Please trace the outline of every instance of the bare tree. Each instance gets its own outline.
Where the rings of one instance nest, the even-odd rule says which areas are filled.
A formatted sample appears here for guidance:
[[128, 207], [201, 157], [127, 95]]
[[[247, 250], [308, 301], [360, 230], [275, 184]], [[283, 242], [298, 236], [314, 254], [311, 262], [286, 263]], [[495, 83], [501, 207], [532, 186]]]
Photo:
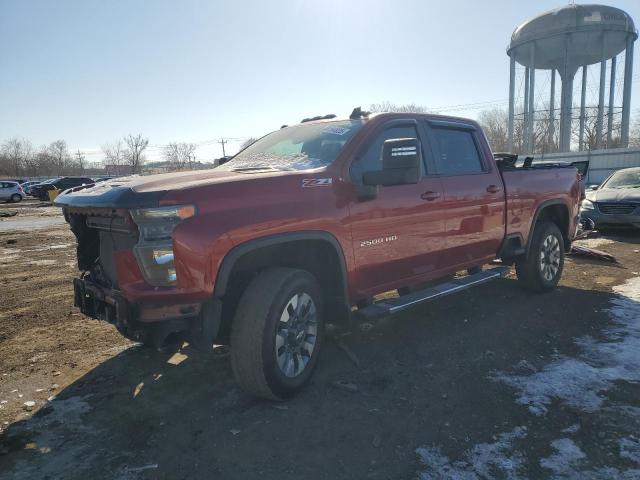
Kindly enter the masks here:
[[256, 139], [256, 138], [251, 137], [246, 140], [240, 145], [240, 150], [242, 150], [246, 148], [252, 144], [255, 143]]
[[428, 113], [429, 111], [427, 107], [418, 105], [412, 103], [403, 105], [399, 105], [392, 103], [388, 101], [383, 101], [383, 102], [371, 104], [368, 110], [373, 113], [391, 112], [396, 113]]
[[58, 140], [51, 143], [48, 148], [49, 153], [53, 162], [54, 167], [56, 175], [64, 175], [65, 171], [70, 163], [71, 157], [68, 151], [66, 141], [62, 140]]
[[629, 147], [640, 148], [640, 110], [637, 110], [634, 115], [630, 131], [629, 140]]
[[196, 147], [196, 145], [192, 143], [179, 142], [172, 142], [165, 146], [163, 154], [166, 161], [170, 163], [171, 168], [177, 170], [184, 169], [187, 164], [191, 169], [196, 158], [194, 154]]
[[508, 137], [508, 116], [506, 111], [502, 109], [497, 108], [490, 110], [486, 110], [479, 113], [478, 118], [478, 122], [482, 127], [492, 149], [494, 151], [500, 152], [507, 151]]
[[28, 161], [33, 154], [33, 148], [31, 143], [28, 140], [15, 137], [10, 139], [2, 145], [1, 151], [6, 165], [4, 168], [7, 170], [6, 174], [9, 174], [19, 176]]
[[132, 173], [140, 173], [140, 171], [145, 159], [143, 153], [148, 146], [149, 140], [140, 134], [134, 135], [136, 136], [130, 134], [123, 139], [128, 148], [125, 153], [126, 158], [128, 163], [131, 167]]
[[122, 140], [118, 140], [112, 144], [104, 144], [101, 148], [105, 157], [104, 164], [107, 165], [112, 165], [119, 166], [125, 164], [125, 148]]

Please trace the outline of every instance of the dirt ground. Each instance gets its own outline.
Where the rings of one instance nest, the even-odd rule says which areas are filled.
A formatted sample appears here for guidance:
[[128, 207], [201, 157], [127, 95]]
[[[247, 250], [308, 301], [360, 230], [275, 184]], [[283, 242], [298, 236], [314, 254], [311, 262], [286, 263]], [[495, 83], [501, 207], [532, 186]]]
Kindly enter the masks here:
[[[227, 355], [200, 355], [188, 349], [173, 355], [152, 351], [126, 341], [109, 325], [84, 318], [73, 307], [71, 280], [75, 274], [74, 240], [55, 208], [29, 203], [1, 206], [0, 210], [17, 209], [18, 215], [0, 221], [0, 479], [109, 479], [256, 478], [361, 479], [640, 478], [640, 236], [632, 233], [603, 235], [583, 243], [615, 255], [618, 265], [568, 257], [561, 286], [553, 293], [535, 296], [520, 289], [514, 276], [425, 305], [395, 318], [359, 326], [352, 331], [330, 334], [317, 371], [310, 385], [292, 401], [277, 404], [249, 397], [235, 385]], [[334, 387], [336, 380], [353, 384], [356, 392]], [[36, 402], [32, 411], [26, 411], [28, 401]]]

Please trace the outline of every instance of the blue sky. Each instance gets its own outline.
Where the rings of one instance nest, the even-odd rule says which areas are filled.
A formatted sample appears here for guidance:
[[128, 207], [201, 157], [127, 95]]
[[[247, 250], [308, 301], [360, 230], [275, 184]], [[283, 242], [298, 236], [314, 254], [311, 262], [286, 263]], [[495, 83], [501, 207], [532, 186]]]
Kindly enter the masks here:
[[[257, 136], [310, 115], [333, 113], [346, 116], [353, 107], [384, 101], [421, 104], [433, 109], [482, 102], [506, 102], [508, 91], [508, 58], [505, 51], [513, 29], [521, 22], [544, 11], [564, 5], [556, 1], [536, 1], [326, 0], [284, 1], [238, 0], [226, 2], [204, 1], [132, 0], [124, 1], [60, 0], [56, 1], [0, 0], [0, 142], [16, 135], [30, 139], [37, 146], [61, 138], [67, 140], [70, 150], [85, 150], [88, 160], [101, 160], [100, 146], [129, 133], [142, 133], [150, 139], [149, 158], [160, 158], [161, 145], [175, 140], [199, 143], [198, 158], [206, 161], [221, 155], [218, 138]], [[640, 23], [640, 1], [622, 0], [610, 4], [624, 9]], [[463, 116], [476, 116], [480, 107], [444, 110]], [[635, 79], [640, 71], [638, 60], [640, 45], [636, 45]], [[634, 83], [634, 99], [640, 99], [640, 81]]]

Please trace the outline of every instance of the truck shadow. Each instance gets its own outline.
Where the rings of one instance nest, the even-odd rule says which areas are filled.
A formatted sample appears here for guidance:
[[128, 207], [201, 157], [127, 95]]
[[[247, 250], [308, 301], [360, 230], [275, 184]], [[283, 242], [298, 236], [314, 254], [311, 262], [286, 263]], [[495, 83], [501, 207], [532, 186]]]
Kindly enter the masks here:
[[[414, 450], [421, 445], [436, 444], [455, 451], [470, 442], [485, 441], [494, 433], [531, 421], [525, 408], [515, 403], [512, 389], [487, 379], [494, 370], [509, 370], [522, 359], [535, 366], [559, 354], [578, 355], [575, 338], [596, 334], [607, 321], [606, 309], [614, 295], [598, 291], [563, 287], [544, 297], [523, 292], [511, 278], [503, 280], [414, 309], [402, 315], [331, 336], [325, 346], [320, 365], [308, 388], [286, 403], [267, 402], [244, 394], [234, 383], [228, 357], [198, 354], [188, 349], [175, 356], [134, 346], [107, 360], [69, 386], [30, 419], [12, 424], [0, 440], [6, 455], [0, 455], [0, 478], [177, 478], [215, 476], [222, 478], [363, 478], [373, 470], [382, 478], [414, 476], [418, 466]], [[548, 435], [575, 421], [575, 413], [568, 411], [553, 419]], [[337, 380], [357, 386], [356, 392], [334, 387]], [[345, 355], [345, 344], [352, 355]]]

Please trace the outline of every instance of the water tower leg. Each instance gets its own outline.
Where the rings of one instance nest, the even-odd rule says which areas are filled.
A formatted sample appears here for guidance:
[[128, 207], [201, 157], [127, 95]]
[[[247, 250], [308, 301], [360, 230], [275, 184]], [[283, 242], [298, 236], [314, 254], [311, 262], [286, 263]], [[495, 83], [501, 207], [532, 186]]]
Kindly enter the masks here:
[[561, 96], [560, 119], [560, 152], [566, 152], [570, 151], [571, 143], [571, 126], [573, 82], [574, 72], [570, 71], [568, 52], [569, 35], [565, 35], [564, 58], [564, 65], [560, 75], [562, 83]]
[[623, 98], [622, 118], [621, 127], [621, 147], [627, 148], [629, 144], [630, 105], [633, 67], [633, 61], [634, 39], [632, 35], [627, 38], [627, 43], [625, 55], [625, 70], [624, 75]]
[[515, 89], [515, 55], [510, 55], [510, 72], [509, 95], [509, 107], [508, 130], [508, 135], [507, 152], [513, 152], [514, 119], [515, 97], [514, 99]]
[[603, 53], [600, 65], [600, 74], [599, 95], [597, 119], [596, 130], [596, 149], [602, 148], [604, 106], [606, 74], [606, 58], [603, 56], [606, 48], [606, 35], [603, 39]]
[[612, 141], [613, 119], [613, 115], [615, 95], [615, 88], [616, 66], [616, 55], [611, 60], [611, 69], [610, 80], [609, 97], [607, 131], [607, 148], [612, 148]]
[[529, 89], [529, 114], [530, 118], [529, 123], [528, 144], [529, 148], [529, 153], [534, 153], [535, 145], [534, 137], [535, 117], [535, 71], [536, 73], [535, 64], [535, 41], [531, 46], [531, 50], [530, 59], [532, 67], [530, 69], [530, 76], [531, 74]]
[[587, 74], [588, 69], [587, 65], [583, 65], [582, 70], [581, 100], [580, 109], [580, 115], [579, 138], [579, 150], [581, 151], [585, 150], [584, 141], [585, 122], [586, 118], [585, 116], [586, 110], [586, 96]]
[[568, 71], [562, 79], [561, 117], [560, 128], [561, 126], [560, 137], [560, 150], [564, 152], [570, 151], [571, 143], [572, 109], [573, 77]]
[[548, 144], [549, 151], [554, 151], [555, 121], [555, 69], [551, 69], [551, 78], [549, 110], [548, 138], [547, 142]]
[[528, 106], [529, 90], [530, 70], [527, 66], [525, 69], [525, 83], [523, 113], [522, 145], [523, 153], [528, 153], [528, 136], [529, 114]]

